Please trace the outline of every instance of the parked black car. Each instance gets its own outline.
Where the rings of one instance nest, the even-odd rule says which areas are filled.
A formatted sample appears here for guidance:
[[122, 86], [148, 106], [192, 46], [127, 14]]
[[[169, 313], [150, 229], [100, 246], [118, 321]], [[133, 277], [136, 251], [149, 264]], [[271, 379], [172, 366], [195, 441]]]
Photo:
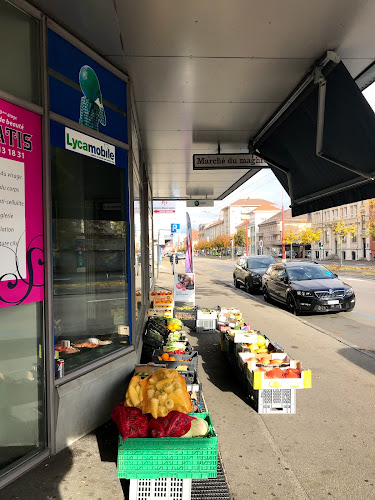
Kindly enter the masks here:
[[295, 262], [293, 263], [280, 263], [272, 265], [268, 268], [262, 279], [263, 294], [266, 301], [270, 301], [274, 300], [287, 305], [289, 311], [294, 314], [298, 315], [304, 312], [309, 313], [317, 312], [350, 311], [355, 307], [355, 297], [354, 290], [349, 286], [341, 281], [337, 276], [324, 266], [318, 263]]
[[273, 257], [265, 256], [254, 256], [252, 257], [242, 257], [239, 259], [233, 272], [233, 278], [235, 287], [240, 289], [240, 286], [244, 286], [249, 294], [250, 293], [255, 290], [262, 290], [262, 277], [270, 264], [276, 263], [276, 261]]

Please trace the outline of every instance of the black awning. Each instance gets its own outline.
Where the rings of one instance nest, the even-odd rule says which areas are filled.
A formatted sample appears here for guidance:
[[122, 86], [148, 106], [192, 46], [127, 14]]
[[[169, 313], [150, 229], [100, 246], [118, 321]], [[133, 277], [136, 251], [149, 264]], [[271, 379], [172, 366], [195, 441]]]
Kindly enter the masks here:
[[325, 156], [335, 160], [358, 173], [346, 169], [318, 156], [316, 150], [319, 86], [312, 81], [294, 103], [269, 129], [257, 142], [256, 147], [262, 157], [269, 162], [274, 173], [291, 197], [292, 212], [294, 216], [335, 206], [375, 197], [375, 181], [370, 178], [375, 172], [375, 114], [355, 82], [342, 62], [322, 70], [326, 81], [326, 92], [324, 126], [324, 135], [322, 150]]

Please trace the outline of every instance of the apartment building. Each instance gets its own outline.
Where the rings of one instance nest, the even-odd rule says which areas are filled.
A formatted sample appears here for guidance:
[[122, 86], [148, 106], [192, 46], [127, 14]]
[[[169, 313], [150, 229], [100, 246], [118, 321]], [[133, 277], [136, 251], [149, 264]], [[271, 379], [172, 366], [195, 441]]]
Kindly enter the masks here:
[[275, 211], [278, 210], [273, 203], [263, 199], [239, 199], [223, 209], [222, 208], [220, 218], [222, 221], [222, 234], [228, 234], [232, 235], [236, 232], [236, 228], [242, 223], [242, 216], [251, 212], [261, 206], [271, 206], [275, 207]]
[[[263, 240], [263, 251], [267, 254], [278, 255], [282, 249], [282, 211], [278, 211], [278, 212], [266, 220], [259, 224], [258, 240]], [[297, 233], [311, 226], [311, 219], [310, 214], [302, 215], [303, 216], [293, 217], [290, 209], [284, 211], [284, 227], [285, 231], [293, 231]], [[302, 256], [302, 248], [297, 244], [293, 246], [293, 250], [296, 251], [299, 256]]]
[[[312, 245], [313, 257], [320, 258], [341, 257], [340, 251], [344, 260], [357, 260], [362, 259], [369, 260], [373, 260], [375, 255], [375, 242], [373, 237], [368, 234], [367, 225], [368, 221], [373, 219], [373, 209], [369, 200], [367, 200], [315, 212], [311, 213], [313, 226], [322, 230], [321, 247], [317, 241]], [[340, 239], [335, 235], [334, 230], [338, 221], [344, 221], [346, 225], [352, 225], [356, 228], [357, 234], [350, 238], [345, 238], [342, 243], [342, 250], [340, 247]]]
[[278, 213], [279, 209], [272, 204], [263, 204], [245, 215], [243, 213], [242, 217], [247, 217], [247, 220], [243, 221], [236, 227], [236, 231], [241, 228], [244, 228], [248, 230], [249, 243], [249, 255], [257, 255], [262, 253], [259, 232], [259, 228], [262, 223]]
[[218, 220], [206, 225], [205, 232], [205, 239], [206, 241], [210, 241], [218, 237], [219, 235], [224, 234], [223, 229], [223, 222], [222, 220]]

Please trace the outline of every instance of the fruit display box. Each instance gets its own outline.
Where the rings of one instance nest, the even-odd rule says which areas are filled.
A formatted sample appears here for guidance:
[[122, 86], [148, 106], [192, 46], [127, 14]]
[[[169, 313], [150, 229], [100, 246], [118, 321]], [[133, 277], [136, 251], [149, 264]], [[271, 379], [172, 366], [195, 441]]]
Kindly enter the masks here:
[[260, 332], [254, 330], [250, 331], [232, 330], [231, 332], [234, 336], [234, 342], [237, 343], [247, 343], [251, 344], [253, 343], [257, 343], [257, 336], [260, 335]]
[[[186, 354], [191, 354], [193, 350], [193, 349], [189, 341], [185, 340], [183, 341], [178, 341], [185, 344], [186, 351]], [[166, 346], [163, 346], [162, 348], [163, 352], [169, 352]], [[181, 356], [178, 354], [173, 354], [173, 356]]]
[[203, 320], [207, 320], [211, 319], [216, 321], [217, 319], [217, 311], [213, 311], [207, 312], [203, 310], [197, 309], [196, 314], [196, 318], [197, 320], [201, 319]]
[[253, 358], [246, 362], [247, 368], [245, 368], [247, 378], [254, 390], [271, 389], [307, 389], [312, 387], [312, 381], [311, 370], [304, 370], [300, 361], [287, 358], [285, 359], [286, 363], [281, 365], [281, 368], [288, 368], [288, 367], [299, 370], [301, 373], [301, 378], [267, 378], [266, 372], [260, 371], [256, 364], [257, 360]]
[[254, 390], [249, 383], [248, 385], [250, 398], [255, 409], [259, 414], [296, 414], [296, 389], [272, 389]]
[[143, 378], [147, 376], [152, 374], [156, 369], [161, 368], [166, 368], [166, 365], [155, 365], [154, 363], [150, 363], [148, 364], [141, 364], [135, 365], [134, 375], [138, 375], [142, 377]]
[[195, 329], [197, 333], [214, 333], [216, 330], [216, 319], [210, 318], [208, 319], [197, 319], [195, 323]]
[[172, 318], [173, 316], [173, 308], [167, 307], [169, 308], [164, 309], [160, 308], [156, 309], [148, 309], [148, 317], [158, 317], [162, 316], [168, 318]]
[[176, 438], [172, 437], [160, 438], [129, 438], [124, 441], [119, 436], [117, 470], [118, 478], [134, 479], [168, 477], [181, 478], [212, 478], [217, 476], [218, 438], [209, 413], [201, 413], [197, 415], [206, 419], [210, 426], [210, 431], [207, 437], [199, 438]]
[[159, 360], [159, 358], [163, 353], [163, 349], [159, 349], [154, 351], [152, 357], [152, 361], [156, 364], [160, 363], [165, 364], [167, 368], [173, 368], [175, 369], [181, 366], [185, 366], [190, 367], [196, 371], [198, 370], [198, 351], [193, 351], [189, 354], [177, 354], [173, 355], [176, 361], [169, 361]]

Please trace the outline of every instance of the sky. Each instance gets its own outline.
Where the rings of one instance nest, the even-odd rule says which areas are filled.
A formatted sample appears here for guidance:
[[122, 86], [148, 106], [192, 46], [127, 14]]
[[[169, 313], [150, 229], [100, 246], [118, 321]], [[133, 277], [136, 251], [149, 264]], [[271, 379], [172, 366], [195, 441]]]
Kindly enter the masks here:
[[223, 200], [214, 202], [214, 207], [208, 207], [186, 208], [186, 201], [176, 201], [176, 214], [154, 214], [154, 234], [156, 238], [159, 231], [161, 235], [169, 229], [171, 224], [176, 223], [181, 225], [181, 233], [185, 233], [186, 229], [186, 211], [190, 216], [193, 228], [198, 229], [199, 224], [207, 223], [219, 219], [220, 215], [220, 210], [239, 199], [256, 198], [261, 198], [274, 203], [281, 209], [282, 203], [282, 198], [284, 195], [284, 209], [288, 208], [290, 203], [290, 198], [270, 169], [264, 169], [256, 174]]

